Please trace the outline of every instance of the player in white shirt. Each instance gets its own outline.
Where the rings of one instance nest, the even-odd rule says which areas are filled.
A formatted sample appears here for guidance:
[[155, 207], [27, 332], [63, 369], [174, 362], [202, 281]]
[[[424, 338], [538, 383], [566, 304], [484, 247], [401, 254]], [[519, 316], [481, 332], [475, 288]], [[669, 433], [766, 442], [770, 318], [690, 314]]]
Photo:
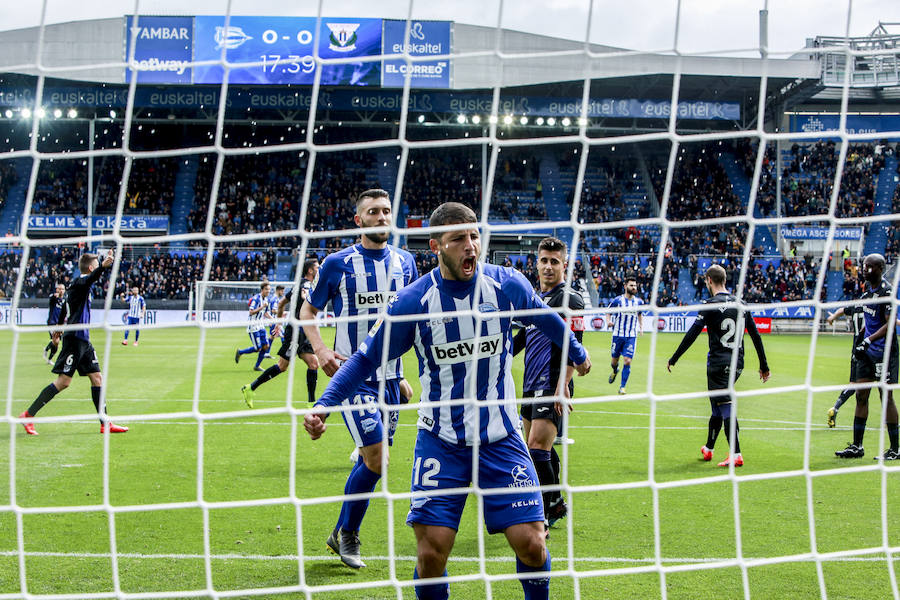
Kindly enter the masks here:
[[[129, 304], [128, 312], [126, 317], [128, 325], [134, 325], [138, 324], [142, 321], [145, 314], [146, 306], [144, 299], [140, 294], [138, 286], [132, 286], [130, 295], [122, 294], [121, 296], [122, 300]], [[134, 346], [138, 346], [138, 341], [140, 333], [140, 329], [135, 327]], [[121, 345], [128, 345], [128, 332], [127, 328], [124, 333], [124, 338]]]
[[254, 371], [263, 371], [260, 365], [269, 349], [269, 345], [263, 320], [270, 317], [268, 300], [270, 285], [267, 281], [260, 284], [260, 293], [251, 297], [248, 303], [249, 323], [247, 330], [250, 336], [252, 345], [246, 348], [235, 350], [235, 363], [238, 363], [242, 355], [256, 352], [258, 355]]
[[625, 280], [624, 293], [616, 298], [610, 303], [609, 308], [620, 308], [625, 310], [617, 313], [608, 315], [608, 320], [612, 326], [613, 330], [611, 349], [611, 365], [612, 371], [608, 381], [611, 385], [615, 380], [618, 373], [619, 356], [623, 358], [622, 378], [618, 394], [625, 394], [627, 382], [630, 375], [632, 361], [635, 351], [637, 336], [643, 334], [642, 313], [638, 307], [644, 304], [643, 300], [637, 297], [637, 283], [635, 277], [629, 276]]
[[[562, 319], [544, 304], [523, 275], [512, 269], [478, 262], [481, 242], [473, 210], [453, 201], [439, 206], [430, 217], [431, 227], [470, 223], [466, 228], [431, 234], [430, 248], [438, 257], [439, 267], [398, 292], [388, 305], [387, 317], [378, 321], [363, 344], [340, 368], [315, 406], [323, 408], [336, 406], [385, 361], [392, 360], [414, 347], [419, 361], [421, 393], [412, 475], [412, 499], [406, 523], [413, 527], [417, 541], [416, 588], [416, 598], [444, 600], [449, 597], [449, 585], [423, 580], [447, 576], [446, 565], [455, 540], [467, 493], [433, 493], [470, 486], [472, 482], [495, 493], [483, 495], [484, 520], [490, 534], [503, 532], [515, 555], [526, 600], [544, 600], [549, 596], [550, 555], [546, 548], [543, 505], [540, 492], [522, 490], [539, 485], [535, 469], [519, 430], [515, 383], [512, 374], [512, 312], [548, 311], [517, 317], [523, 323], [537, 326], [557, 345], [568, 344], [568, 355], [581, 376], [590, 370], [589, 356]], [[304, 425], [313, 440], [325, 433], [324, 412], [306, 414]], [[472, 467], [477, 460], [478, 478]]]

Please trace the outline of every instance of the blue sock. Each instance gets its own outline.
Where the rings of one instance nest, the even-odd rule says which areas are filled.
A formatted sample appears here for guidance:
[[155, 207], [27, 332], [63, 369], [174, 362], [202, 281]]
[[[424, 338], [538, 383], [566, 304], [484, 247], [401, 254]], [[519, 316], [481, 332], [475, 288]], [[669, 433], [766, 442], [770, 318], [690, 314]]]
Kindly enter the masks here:
[[621, 381], [621, 387], [625, 387], [629, 378], [631, 369], [630, 364], [624, 366], [622, 370]]
[[128, 337], [128, 333], [129, 333], [127, 329], [124, 334], [124, 338], [127, 342]]
[[[137, 342], [139, 340], [140, 330], [135, 330], [135, 342]], [[126, 333], [126, 340], [127, 338], [127, 331]]]
[[547, 550], [547, 557], [545, 563], [539, 567], [531, 567], [522, 562], [517, 556], [516, 559], [516, 568], [518, 573], [546, 572], [548, 576], [540, 578], [524, 579], [520, 580], [524, 593], [524, 600], [548, 600], [549, 596], [551, 561], [549, 550]]
[[[345, 494], [367, 493], [373, 491], [381, 476], [368, 468], [360, 457], [356, 465], [348, 477], [344, 490]], [[359, 531], [363, 519], [369, 504], [369, 499], [363, 500], [345, 500], [342, 510], [343, 518], [339, 523], [342, 529], [349, 531]]]
[[240, 349], [238, 352], [239, 355], [249, 354], [250, 353], [257, 352], [257, 349], [253, 346], [244, 349]]
[[[419, 584], [415, 586], [415, 593], [418, 600], [449, 600], [449, 583], [442, 583], [440, 584]], [[414, 580], [419, 580], [419, 575], [415, 567], [413, 576]], [[446, 577], [448, 573], [445, 568], [442, 576]]]
[[259, 350], [257, 359], [255, 367], [258, 368], [263, 360], [265, 356], [266, 352], [265, 350]]

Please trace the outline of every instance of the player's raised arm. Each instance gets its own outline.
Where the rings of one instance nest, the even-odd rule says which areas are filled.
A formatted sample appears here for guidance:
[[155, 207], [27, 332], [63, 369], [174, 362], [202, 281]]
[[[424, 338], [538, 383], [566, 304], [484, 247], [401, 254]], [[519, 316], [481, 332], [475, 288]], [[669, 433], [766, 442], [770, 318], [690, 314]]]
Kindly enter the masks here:
[[827, 325], [832, 325], [835, 319], [845, 314], [843, 306], [833, 313], [829, 315], [826, 319]]

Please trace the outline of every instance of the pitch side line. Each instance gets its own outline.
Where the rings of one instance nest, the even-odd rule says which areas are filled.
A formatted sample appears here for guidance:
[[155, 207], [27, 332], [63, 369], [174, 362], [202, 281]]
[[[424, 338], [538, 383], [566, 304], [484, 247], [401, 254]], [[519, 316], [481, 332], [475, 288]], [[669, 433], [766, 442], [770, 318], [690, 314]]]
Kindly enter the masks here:
[[[154, 554], [132, 553], [117, 553], [116, 558], [121, 559], [125, 558], [153, 560], [202, 560], [206, 557], [202, 554], [184, 554], [166, 553]], [[210, 560], [231, 560], [298, 561], [298, 555], [251, 555], [228, 553], [230, 554], [210, 554]], [[104, 559], [111, 559], [112, 553], [79, 553], [27, 551], [23, 553], [25, 557]], [[594, 557], [574, 557], [573, 561], [579, 563], [596, 563], [652, 564], [656, 562], [656, 558]], [[722, 558], [661, 558], [660, 562], [667, 564], [700, 564], [721, 562], [734, 560], [734, 557]], [[865, 557], [846, 557], [820, 558], [820, 562], [885, 562], [887, 557], [863, 556]], [[415, 562], [418, 557], [402, 555], [394, 556], [363, 555], [368, 560]], [[336, 561], [335, 555], [311, 555], [302, 557], [304, 561]], [[451, 556], [449, 562], [471, 563], [480, 561], [480, 557], [462, 556]], [[482, 560], [488, 563], [515, 563], [514, 557], [486, 557]], [[0, 551], [0, 557], [19, 557], [18, 551]], [[555, 563], [564, 563], [570, 561], [566, 556], [555, 557]], [[805, 558], [789, 562], [815, 562], [815, 558]], [[744, 557], [744, 561], [752, 561], [758, 558]], [[892, 560], [900, 561], [900, 555]], [[766, 559], [773, 557], [760, 557]]]

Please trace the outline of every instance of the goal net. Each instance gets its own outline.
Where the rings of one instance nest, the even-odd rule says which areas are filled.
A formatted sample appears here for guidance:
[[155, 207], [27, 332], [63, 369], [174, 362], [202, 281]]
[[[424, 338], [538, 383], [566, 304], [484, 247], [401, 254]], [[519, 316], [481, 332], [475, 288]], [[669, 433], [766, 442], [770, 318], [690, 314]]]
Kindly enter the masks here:
[[[385, 421], [399, 412], [397, 431], [373, 493], [361, 529], [363, 570], [347, 571], [325, 546], [343, 505], [353, 443], [337, 414], [307, 404], [307, 385], [321, 396], [330, 378], [297, 359], [256, 389], [253, 403], [240, 391], [261, 375], [238, 356], [246, 342], [247, 302], [264, 281], [299, 290], [305, 265], [360, 241], [354, 198], [364, 189], [385, 188], [391, 198], [390, 244], [410, 253], [421, 276], [440, 266], [429, 246], [431, 212], [443, 201], [462, 202], [476, 210], [482, 260], [510, 267], [544, 293], [539, 240], [554, 235], [569, 247], [564, 277], [588, 308], [562, 311], [568, 322], [582, 324], [593, 371], [574, 380], [573, 412], [561, 415], [558, 483], [537, 491], [561, 491], [569, 512], [549, 529], [552, 598], [719, 597], [900, 598], [896, 575], [898, 478], [892, 462], [871, 460], [889, 447], [895, 382], [888, 367], [850, 386], [851, 340], [844, 327], [824, 325], [828, 314], [861, 306], [886, 315], [885, 357], [895, 350], [896, 291], [863, 303], [864, 255], [882, 254], [891, 291], [898, 289], [900, 117], [896, 110], [900, 37], [891, 30], [897, 9], [849, 3], [833, 9], [747, 6], [719, 25], [727, 40], [711, 47], [706, 10], [675, 2], [650, 26], [658, 6], [633, 5], [629, 19], [594, 2], [575, 3], [555, 17], [543, 3], [441, 7], [412, 3], [364, 18], [337, 5], [309, 5], [304, 16], [257, 16], [253, 7], [224, 1], [213, 15], [182, 16], [184, 7], [137, 3], [136, 14], [72, 23], [60, 4], [45, 2], [35, 20], [0, 37], [0, 231], [0, 314], [6, 431], [0, 441], [0, 598], [414, 598], [417, 542], [405, 519], [411, 506], [430, 499], [409, 489], [435, 465], [413, 463], [421, 390], [416, 351], [402, 357], [413, 399], [389, 410], [383, 386], [373, 401]], [[88, 377], [60, 378], [48, 372], [48, 331], [77, 331], [80, 325], [48, 325], [48, 296], [76, 280], [81, 253], [114, 249], [114, 263], [95, 285], [89, 333], [102, 373], [102, 404], [128, 434], [98, 436]], [[506, 539], [486, 533], [484, 505], [505, 490], [482, 488], [475, 479], [447, 567], [452, 598], [522, 598], [521, 574]], [[670, 370], [666, 366], [710, 297], [704, 274], [719, 264], [740, 307], [726, 378], [734, 415], [718, 440], [707, 438], [711, 422], [705, 332]], [[633, 278], [642, 304], [632, 356], [616, 351], [614, 325], [634, 316], [634, 309], [609, 306]], [[739, 355], [740, 321], [752, 318], [761, 334], [772, 379], [760, 381], [760, 362], [749, 336]], [[454, 410], [477, 406], [480, 420], [505, 405], [454, 390]], [[311, 442], [302, 424], [309, 413], [331, 413], [325, 437]], [[427, 317], [442, 323], [489, 320], [482, 311], [446, 310]], [[804, 44], [794, 30], [813, 12], [830, 20]], [[866, 428], [855, 398], [829, 413], [849, 385], [859, 398], [871, 391]], [[36, 418], [21, 416], [50, 384], [59, 392]], [[865, 454], [860, 460], [834, 456], [863, 431]], [[136, 324], [123, 300], [135, 287], [146, 303]], [[517, 357], [511, 367], [521, 402], [524, 364]], [[379, 302], [388, 341], [403, 320], [386, 316]], [[480, 345], [466, 368], [481, 369], [489, 359]], [[371, 316], [334, 318], [364, 331]], [[298, 303], [294, 293], [286, 319], [299, 331]], [[531, 313], [514, 311], [498, 318], [525, 321]], [[137, 326], [141, 345], [122, 344]], [[711, 462], [697, 450], [716, 441]], [[336, 335], [330, 326], [320, 332], [329, 347]], [[541, 22], [566, 21], [563, 33]], [[255, 370], [270, 370], [261, 352]], [[652, 42], [636, 36], [650, 27]]]

